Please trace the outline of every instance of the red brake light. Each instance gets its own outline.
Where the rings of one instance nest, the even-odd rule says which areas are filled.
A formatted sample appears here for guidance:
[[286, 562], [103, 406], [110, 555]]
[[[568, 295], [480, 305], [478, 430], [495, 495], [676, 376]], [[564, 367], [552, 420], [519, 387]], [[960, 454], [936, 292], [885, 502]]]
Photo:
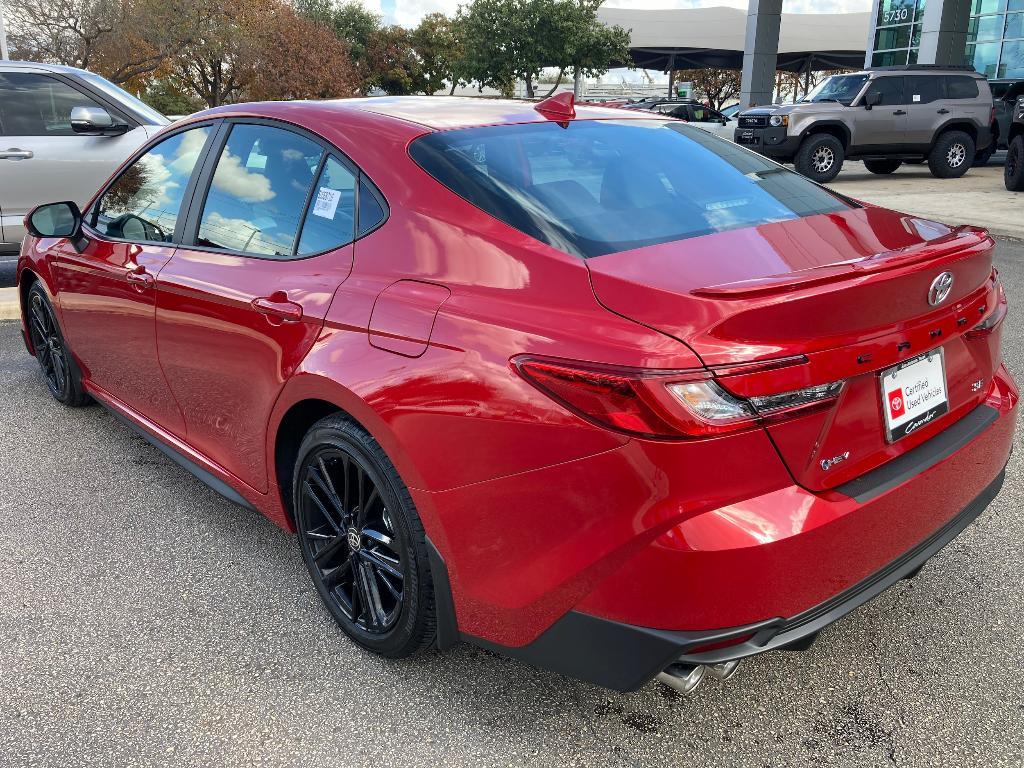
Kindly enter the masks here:
[[[834, 401], [843, 387], [840, 382], [746, 400], [730, 394], [705, 370], [659, 370], [627, 368], [523, 356], [511, 360], [519, 373], [541, 391], [587, 421], [635, 436], [678, 439], [713, 436], [745, 429]], [[765, 367], [777, 367], [777, 362], [768, 362]]]
[[998, 286], [996, 307], [986, 319], [965, 333], [964, 337], [968, 339], [975, 339], [984, 337], [992, 333], [1004, 319], [1008, 310], [1008, 305], [1002, 285]]
[[585, 419], [616, 430], [638, 435], [667, 437], [681, 435], [678, 431], [649, 404], [643, 395], [642, 378], [624, 369], [571, 367], [564, 364], [526, 358], [513, 361], [521, 375], [543, 392]]

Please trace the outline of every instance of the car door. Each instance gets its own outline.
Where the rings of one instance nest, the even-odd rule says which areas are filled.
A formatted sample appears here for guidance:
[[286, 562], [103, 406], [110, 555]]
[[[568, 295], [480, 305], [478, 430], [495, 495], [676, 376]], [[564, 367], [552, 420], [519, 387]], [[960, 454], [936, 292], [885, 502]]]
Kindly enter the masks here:
[[[902, 145], [907, 139], [908, 103], [905, 78], [900, 75], [891, 75], [876, 78], [870, 81], [859, 101], [854, 122], [854, 143], [861, 148], [875, 148], [888, 150], [899, 149], [893, 145]], [[879, 102], [868, 109], [867, 105], [872, 98], [879, 98]]]
[[906, 77], [907, 105], [908, 116], [906, 140], [908, 144], [920, 147], [930, 146], [939, 128], [946, 120], [950, 113], [950, 108], [946, 103], [944, 81], [941, 75], [913, 75]]
[[158, 364], [155, 327], [155, 278], [175, 251], [175, 238], [184, 225], [183, 204], [196, 180], [200, 160], [214, 134], [214, 124], [206, 124], [173, 133], [148, 149], [118, 175], [86, 213], [83, 231], [87, 244], [79, 251], [71, 242], [63, 241], [51, 258], [67, 340], [91, 385], [177, 437], [185, 437], [185, 422]]
[[693, 105], [688, 108], [690, 112], [690, 121], [698, 127], [709, 132], [722, 137], [731, 139], [734, 131], [734, 126], [728, 126], [728, 120], [719, 112], [704, 106]]
[[232, 121], [209, 160], [197, 189], [183, 244], [158, 277], [156, 318], [161, 367], [184, 415], [190, 445], [234, 477], [259, 492], [267, 491], [266, 430], [271, 410], [286, 380], [306, 355], [319, 333], [335, 290], [347, 277], [352, 266], [358, 171], [312, 135], [265, 121]]
[[23, 219], [32, 208], [42, 203], [69, 200], [83, 206], [110, 174], [148, 138], [146, 130], [116, 112], [110, 113], [115, 121], [134, 126], [121, 135], [92, 136], [76, 134], [70, 126], [70, 113], [75, 106], [100, 107], [93, 98], [52, 74], [27, 71], [0, 71], [0, 179], [0, 207], [3, 216], [4, 240], [18, 243], [24, 236]]

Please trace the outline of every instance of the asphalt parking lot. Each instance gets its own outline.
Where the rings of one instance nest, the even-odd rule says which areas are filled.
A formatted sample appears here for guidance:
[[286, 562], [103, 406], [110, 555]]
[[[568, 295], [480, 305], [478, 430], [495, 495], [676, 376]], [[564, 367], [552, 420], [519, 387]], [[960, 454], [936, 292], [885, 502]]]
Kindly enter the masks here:
[[[70, 411], [52, 401], [12, 322], [0, 326], [0, 520], [0, 766], [101, 766], [556, 765], [931, 766], [938, 765], [1021, 766], [1024, 762], [1024, 634], [1020, 630], [1024, 607], [1024, 479], [1020, 433], [1003, 492], [984, 515], [922, 570], [830, 629], [806, 653], [771, 653], [749, 660], [729, 683], [708, 682], [688, 698], [655, 684], [624, 696], [549, 674], [468, 646], [389, 663], [360, 651], [333, 626], [309, 582], [292, 537], [208, 490], [98, 407]], [[1002, 241], [998, 260], [1012, 305], [1005, 334], [1005, 356], [1019, 377], [1024, 371], [1024, 242]]]

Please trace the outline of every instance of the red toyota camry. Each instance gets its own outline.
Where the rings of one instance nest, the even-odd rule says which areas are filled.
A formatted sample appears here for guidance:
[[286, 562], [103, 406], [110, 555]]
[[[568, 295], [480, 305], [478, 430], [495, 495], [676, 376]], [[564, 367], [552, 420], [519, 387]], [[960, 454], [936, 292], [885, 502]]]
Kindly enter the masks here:
[[26, 340], [55, 399], [71, 407], [98, 401], [223, 495], [296, 532], [313, 583], [340, 627], [361, 646], [391, 658], [464, 640], [617, 690], [633, 690], [655, 677], [686, 691], [707, 671], [726, 678], [743, 657], [769, 650], [805, 648], [822, 628], [917, 570], [982, 512], [1000, 489], [1014, 429], [1018, 392], [999, 355], [1006, 300], [992, 264], [994, 242], [983, 229], [945, 225], [846, 199], [740, 147], [675, 120], [617, 110], [575, 107], [565, 96], [540, 103], [414, 97], [240, 105], [203, 112], [168, 128], [130, 159], [81, 211], [71, 202], [41, 206], [31, 214], [18, 268]]

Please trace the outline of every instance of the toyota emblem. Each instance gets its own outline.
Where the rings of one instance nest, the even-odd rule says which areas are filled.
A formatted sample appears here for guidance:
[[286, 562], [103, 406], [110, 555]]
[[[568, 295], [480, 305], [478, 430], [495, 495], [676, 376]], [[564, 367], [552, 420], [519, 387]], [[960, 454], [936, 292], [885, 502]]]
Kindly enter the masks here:
[[928, 292], [928, 303], [932, 306], [937, 306], [947, 299], [952, 289], [954, 279], [951, 272], [947, 271], [937, 276], [932, 282]]

